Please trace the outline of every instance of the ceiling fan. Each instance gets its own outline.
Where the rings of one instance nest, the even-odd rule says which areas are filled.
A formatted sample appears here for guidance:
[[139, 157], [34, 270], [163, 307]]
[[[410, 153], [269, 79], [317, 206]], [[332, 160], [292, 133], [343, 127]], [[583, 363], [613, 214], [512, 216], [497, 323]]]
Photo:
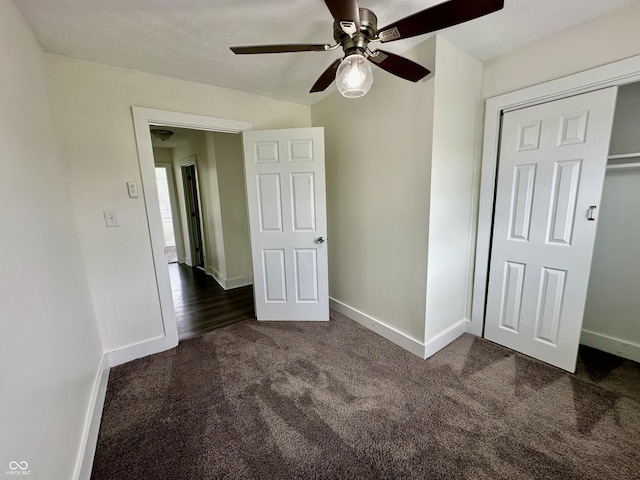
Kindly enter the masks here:
[[310, 93], [324, 91], [335, 79], [338, 89], [343, 96], [350, 98], [360, 97], [368, 92], [373, 80], [372, 72], [367, 60], [390, 73], [415, 83], [428, 75], [430, 71], [417, 63], [392, 53], [378, 49], [373, 51], [368, 47], [373, 43], [383, 43], [413, 37], [456, 25], [494, 12], [503, 8], [505, 0], [449, 0], [406, 17], [378, 30], [376, 15], [369, 9], [359, 8], [357, 0], [324, 0], [334, 20], [333, 29], [335, 44], [293, 44], [246, 46], [230, 47], [235, 54], [256, 54], [319, 51], [332, 51], [342, 47], [344, 54], [343, 58], [335, 61], [323, 72], [311, 89]]

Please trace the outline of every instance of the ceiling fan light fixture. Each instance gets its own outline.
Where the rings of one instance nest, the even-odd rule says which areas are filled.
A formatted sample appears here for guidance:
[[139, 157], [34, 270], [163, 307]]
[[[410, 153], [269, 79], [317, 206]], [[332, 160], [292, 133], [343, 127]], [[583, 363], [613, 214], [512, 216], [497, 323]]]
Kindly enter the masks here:
[[343, 59], [338, 67], [336, 75], [336, 83], [339, 91], [345, 98], [357, 98], [366, 94], [369, 90], [373, 82], [373, 74], [370, 65], [364, 56], [360, 54], [352, 54]]
[[431, 72], [424, 67], [401, 56], [380, 50], [370, 52], [368, 45], [373, 42], [380, 42], [384, 43], [427, 34], [481, 17], [503, 9], [505, 0], [451, 0], [441, 2], [403, 18], [383, 28], [378, 28], [378, 18], [371, 10], [359, 7], [358, 0], [324, 0], [334, 20], [333, 25], [333, 36], [336, 44], [291, 44], [230, 47], [235, 54], [261, 54], [314, 51], [333, 51], [341, 47], [347, 56], [341, 60], [337, 58], [322, 74], [311, 88], [309, 93], [322, 92], [336, 79], [338, 89], [345, 98], [356, 98], [365, 95], [370, 88], [373, 80], [368, 60], [389, 73], [409, 81], [416, 82], [426, 77]]

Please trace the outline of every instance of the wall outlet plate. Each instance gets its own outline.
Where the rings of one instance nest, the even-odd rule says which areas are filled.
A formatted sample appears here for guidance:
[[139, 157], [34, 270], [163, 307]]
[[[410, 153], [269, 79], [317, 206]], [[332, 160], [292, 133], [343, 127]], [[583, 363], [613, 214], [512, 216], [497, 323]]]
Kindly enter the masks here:
[[103, 212], [106, 226], [109, 227], [114, 227], [119, 226], [118, 222], [117, 213], [115, 210], [107, 210]]
[[127, 184], [128, 193], [130, 198], [138, 198], [138, 191], [136, 182], [132, 181], [128, 181]]

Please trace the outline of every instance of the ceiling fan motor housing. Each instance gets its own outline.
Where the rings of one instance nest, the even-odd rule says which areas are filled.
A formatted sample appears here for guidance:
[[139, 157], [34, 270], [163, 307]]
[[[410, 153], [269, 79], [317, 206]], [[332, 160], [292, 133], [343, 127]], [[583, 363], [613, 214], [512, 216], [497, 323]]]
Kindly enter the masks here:
[[360, 22], [360, 30], [351, 37], [343, 31], [342, 27], [335, 21], [333, 25], [334, 31], [333, 35], [336, 42], [341, 44], [346, 56], [353, 54], [359, 54], [364, 55], [369, 41], [375, 38], [377, 30], [377, 17], [371, 10], [364, 8], [359, 8]]

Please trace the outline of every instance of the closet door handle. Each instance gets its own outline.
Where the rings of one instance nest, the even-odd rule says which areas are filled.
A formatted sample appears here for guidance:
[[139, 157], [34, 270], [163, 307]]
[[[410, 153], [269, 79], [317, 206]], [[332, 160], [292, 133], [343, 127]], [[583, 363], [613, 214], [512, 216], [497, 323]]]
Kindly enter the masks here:
[[597, 207], [594, 205], [590, 205], [588, 211], [587, 216], [587, 220], [590, 221], [595, 221], [595, 219], [594, 214]]

